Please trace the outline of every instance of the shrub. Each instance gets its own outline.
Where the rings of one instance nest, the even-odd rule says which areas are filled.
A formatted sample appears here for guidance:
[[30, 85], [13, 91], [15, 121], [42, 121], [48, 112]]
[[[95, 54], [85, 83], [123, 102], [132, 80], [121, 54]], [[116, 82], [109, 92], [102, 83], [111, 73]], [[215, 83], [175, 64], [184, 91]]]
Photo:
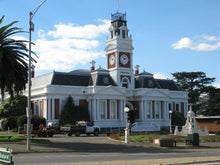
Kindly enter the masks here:
[[38, 130], [39, 129], [39, 125], [42, 124], [45, 126], [46, 124], [46, 119], [37, 115], [33, 115], [31, 119], [31, 123], [33, 124], [33, 130]]
[[3, 131], [4, 130], [8, 130], [8, 126], [10, 129], [11, 130], [17, 128], [17, 118], [15, 117], [10, 117], [6, 119], [5, 119], [2, 124]]
[[17, 125], [21, 127], [24, 127], [24, 124], [28, 123], [27, 122], [27, 118], [24, 114], [23, 116], [18, 117], [17, 121]]

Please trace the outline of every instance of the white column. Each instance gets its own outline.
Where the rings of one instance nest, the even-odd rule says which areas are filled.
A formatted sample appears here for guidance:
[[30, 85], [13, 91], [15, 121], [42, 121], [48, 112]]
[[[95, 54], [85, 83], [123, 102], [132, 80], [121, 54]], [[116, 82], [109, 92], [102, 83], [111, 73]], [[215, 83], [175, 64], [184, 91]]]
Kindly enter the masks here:
[[48, 119], [47, 110], [47, 99], [44, 99], [44, 116], [42, 116], [46, 118], [46, 121]]
[[143, 103], [143, 120], [146, 120], [146, 100], [144, 100]]
[[93, 121], [93, 119], [91, 111], [91, 100], [90, 99], [86, 101], [88, 101], [88, 109], [90, 117], [90, 120]]
[[158, 105], [159, 113], [159, 118], [161, 121], [161, 111], [162, 107], [161, 106], [161, 101], [158, 101]]
[[122, 111], [123, 117], [122, 118], [123, 120], [126, 119], [126, 115], [124, 111], [124, 109], [126, 105], [126, 100], [124, 100], [126, 99], [122, 100]]
[[51, 107], [51, 102], [50, 104], [51, 100], [52, 99], [48, 98], [48, 108], [47, 106], [48, 110], [47, 108], [48, 116], [48, 120], [51, 120], [51, 111], [50, 113]]
[[96, 110], [97, 112], [96, 107], [96, 99], [91, 100], [93, 101], [92, 108], [94, 120], [95, 122], [97, 120], [96, 115]]
[[122, 120], [123, 118], [124, 109], [123, 108], [123, 100], [121, 98], [119, 108], [119, 120]]
[[54, 105], [55, 99], [52, 99], [52, 113], [51, 120], [53, 121], [55, 117], [54, 118], [55, 112], [54, 109], [55, 111], [55, 106]]
[[140, 120], [143, 120], [143, 116], [144, 118], [143, 113], [143, 108], [144, 110], [143, 104], [143, 100], [141, 100], [140, 105], [141, 108], [140, 113]]
[[100, 120], [100, 109], [98, 108], [100, 108], [99, 104], [99, 100], [96, 100], [96, 119], [99, 120]]
[[164, 120], [168, 119], [167, 118], [167, 108], [166, 101], [164, 101], [163, 104], [163, 112]]
[[167, 100], [166, 105], [167, 109], [166, 114], [167, 118], [166, 118], [168, 121], [169, 117], [169, 102]]
[[[156, 101], [152, 102], [152, 113], [153, 119], [156, 119]], [[153, 114], [153, 106], [154, 106], [154, 117]], [[154, 104], [154, 105], [153, 105], [153, 104]]]

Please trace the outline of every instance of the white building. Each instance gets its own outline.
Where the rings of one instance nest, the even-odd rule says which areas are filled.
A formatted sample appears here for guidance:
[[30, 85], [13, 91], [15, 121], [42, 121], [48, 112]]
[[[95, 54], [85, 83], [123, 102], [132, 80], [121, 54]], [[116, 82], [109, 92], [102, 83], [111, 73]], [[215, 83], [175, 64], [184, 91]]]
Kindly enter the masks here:
[[128, 30], [126, 18], [126, 14], [117, 13], [111, 15], [111, 27], [109, 28], [110, 36], [107, 38], [105, 51], [106, 53], [107, 69], [99, 68], [95, 70], [95, 62], [91, 61], [91, 70], [75, 70], [67, 73], [63, 72], [53, 72], [40, 76], [32, 78], [32, 99], [31, 97], [33, 114], [37, 114], [46, 118], [48, 122], [58, 122], [63, 107], [68, 96], [72, 96], [76, 104], [88, 108], [90, 115], [92, 121], [103, 128], [112, 127], [125, 127], [125, 118], [124, 107], [128, 107], [132, 110], [136, 111], [136, 122], [134, 130], [139, 131], [155, 131], [160, 129], [165, 126], [169, 126], [169, 110], [174, 110], [182, 112], [186, 116], [187, 112], [188, 96], [187, 92], [180, 89], [177, 86], [172, 80], [168, 80], [154, 79], [152, 74], [147, 72], [139, 73], [139, 66], [135, 65], [135, 71], [133, 68], [133, 60], [134, 56], [133, 51], [132, 38], [128, 34]]

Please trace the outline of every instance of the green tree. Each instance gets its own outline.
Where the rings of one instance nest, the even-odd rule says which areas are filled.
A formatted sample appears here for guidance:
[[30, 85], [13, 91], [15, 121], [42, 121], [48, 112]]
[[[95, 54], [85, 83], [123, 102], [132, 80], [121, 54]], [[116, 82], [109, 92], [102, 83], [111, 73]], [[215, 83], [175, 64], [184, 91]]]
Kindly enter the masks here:
[[74, 107], [73, 98], [70, 96], [69, 96], [66, 101], [66, 104], [65, 104], [63, 109], [61, 113], [60, 120], [59, 122], [61, 126], [63, 126], [67, 124], [73, 124], [74, 111]]
[[215, 80], [215, 78], [208, 78], [204, 72], [177, 72], [172, 74], [174, 78], [174, 79], [179, 86], [181, 88], [187, 91], [188, 91], [189, 100], [188, 101], [193, 104], [193, 110], [196, 114], [197, 113], [197, 109], [198, 111], [200, 107], [199, 98], [201, 94], [207, 93], [215, 87], [211, 86], [211, 85]]
[[173, 111], [171, 115], [171, 123], [172, 121], [171, 125], [179, 126], [183, 126], [185, 123], [186, 119], [185, 119], [183, 114], [182, 113], [177, 111]]
[[27, 97], [23, 95], [16, 95], [13, 97], [11, 97], [6, 100], [0, 107], [0, 116], [3, 118], [5, 118], [13, 116], [17, 117], [23, 115], [27, 114], [26, 113], [27, 101]]
[[219, 87], [217, 90], [217, 88], [213, 88], [209, 93], [209, 96], [207, 108], [203, 113], [205, 115], [212, 116], [216, 116], [220, 115], [220, 91]]
[[[3, 15], [0, 19], [0, 85], [2, 102], [4, 102], [4, 92], [7, 91], [13, 98], [14, 93], [18, 94], [21, 92], [20, 91], [24, 90], [28, 79], [28, 63], [27, 65], [28, 50], [26, 46], [28, 42], [29, 41], [23, 40], [16, 40], [11, 37], [16, 34], [23, 33], [22, 29], [21, 29], [17, 27], [11, 27], [18, 21], [14, 21], [4, 26], [1, 26], [3, 22], [4, 17]], [[31, 60], [34, 61], [33, 57]]]
[[67, 124], [75, 124], [76, 121], [88, 121], [90, 120], [90, 116], [87, 108], [86, 108], [79, 106], [75, 106], [73, 100], [74, 99], [70, 96], [69, 96], [66, 101], [66, 104], [65, 104], [63, 109], [61, 113], [60, 120], [59, 122], [61, 126], [63, 126]]
[[74, 122], [79, 121], [89, 121], [90, 120], [90, 116], [87, 108], [86, 108], [79, 106], [75, 106], [74, 109], [74, 113], [73, 120]]

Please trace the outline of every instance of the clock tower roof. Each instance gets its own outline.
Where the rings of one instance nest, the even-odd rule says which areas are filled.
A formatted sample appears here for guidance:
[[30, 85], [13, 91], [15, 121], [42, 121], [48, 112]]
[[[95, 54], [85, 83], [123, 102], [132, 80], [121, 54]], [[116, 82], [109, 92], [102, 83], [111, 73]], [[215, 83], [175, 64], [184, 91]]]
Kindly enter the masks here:
[[119, 20], [124, 21], [126, 21], [126, 13], [122, 13], [116, 12], [115, 14], [111, 14], [111, 20], [112, 22], [115, 21]]
[[122, 13], [116, 12], [115, 14], [111, 14], [111, 22], [112, 26], [116, 29], [118, 29], [122, 26], [125, 25], [123, 26], [127, 26], [126, 15], [126, 13]]

